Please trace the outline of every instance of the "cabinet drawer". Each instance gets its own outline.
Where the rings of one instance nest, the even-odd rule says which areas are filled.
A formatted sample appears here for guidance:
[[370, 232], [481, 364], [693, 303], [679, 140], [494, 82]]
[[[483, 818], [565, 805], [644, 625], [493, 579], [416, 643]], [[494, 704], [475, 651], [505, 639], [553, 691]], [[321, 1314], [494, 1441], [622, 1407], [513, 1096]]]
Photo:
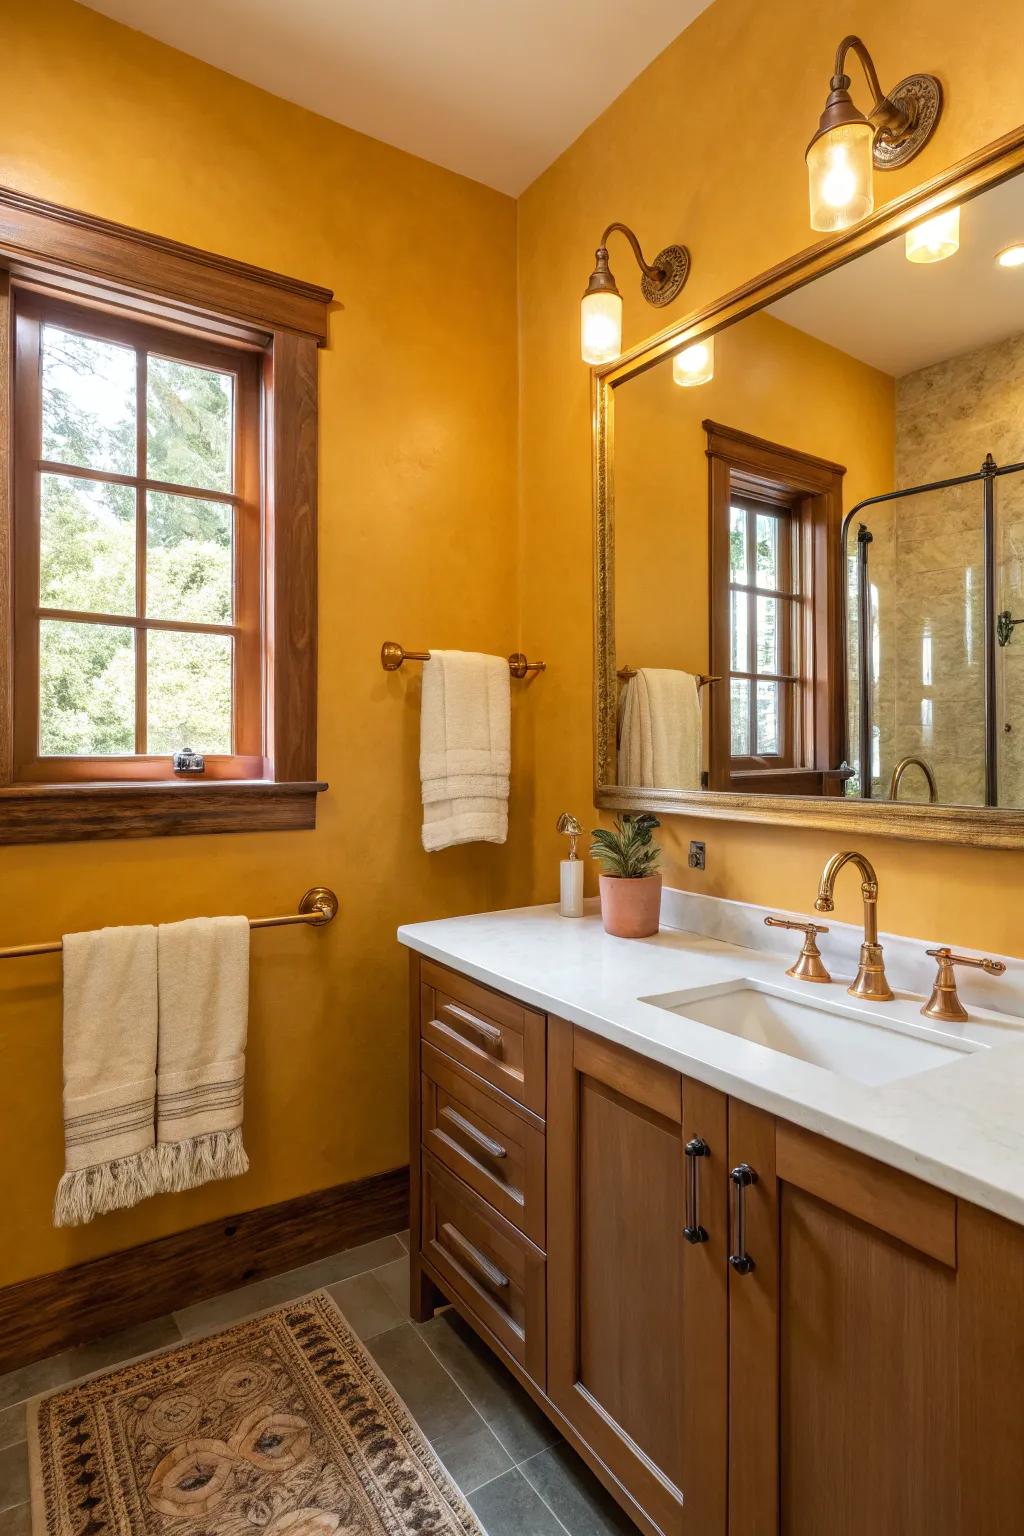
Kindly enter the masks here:
[[441, 1279], [541, 1388], [545, 1385], [545, 1256], [507, 1221], [427, 1153], [423, 1154], [422, 1178], [422, 1254]]
[[523, 1115], [480, 1086], [439, 1051], [424, 1041], [422, 1057], [422, 1138], [424, 1147], [542, 1249], [545, 1245], [545, 1132], [527, 1122]]
[[425, 959], [421, 967], [421, 1032], [424, 1039], [542, 1117], [545, 1112], [545, 1016]]

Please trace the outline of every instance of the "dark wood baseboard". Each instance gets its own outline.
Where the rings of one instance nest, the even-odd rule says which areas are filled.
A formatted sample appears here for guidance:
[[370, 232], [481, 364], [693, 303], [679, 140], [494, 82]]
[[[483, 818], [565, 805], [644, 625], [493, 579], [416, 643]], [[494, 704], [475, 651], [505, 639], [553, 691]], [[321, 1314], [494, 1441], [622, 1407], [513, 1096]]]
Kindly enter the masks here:
[[400, 1231], [408, 1224], [409, 1170], [405, 1167], [233, 1216], [0, 1289], [0, 1373], [181, 1308], [208, 1297], [295, 1268], [346, 1248]]

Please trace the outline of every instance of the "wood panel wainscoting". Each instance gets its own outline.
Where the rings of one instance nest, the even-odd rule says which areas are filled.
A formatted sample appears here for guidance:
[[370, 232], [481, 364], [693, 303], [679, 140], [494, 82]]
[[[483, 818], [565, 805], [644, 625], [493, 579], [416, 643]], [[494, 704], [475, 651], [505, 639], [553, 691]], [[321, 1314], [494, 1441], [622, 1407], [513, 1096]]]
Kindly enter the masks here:
[[349, 1247], [399, 1232], [406, 1226], [409, 1192], [408, 1168], [401, 1168], [245, 1212], [0, 1289], [0, 1374], [226, 1291], [296, 1268]]
[[914, 1178], [414, 954], [411, 958], [411, 1312], [420, 1321], [447, 1300], [510, 1370], [646, 1536], [864, 1536], [994, 1536], [1019, 1527], [1024, 1498], [1024, 1228]]

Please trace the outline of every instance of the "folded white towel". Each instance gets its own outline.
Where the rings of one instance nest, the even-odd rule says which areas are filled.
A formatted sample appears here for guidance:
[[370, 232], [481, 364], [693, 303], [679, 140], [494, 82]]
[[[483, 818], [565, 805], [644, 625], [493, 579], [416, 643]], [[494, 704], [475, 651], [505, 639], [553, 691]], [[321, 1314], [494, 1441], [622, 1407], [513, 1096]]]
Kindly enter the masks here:
[[63, 1026], [65, 1171], [56, 1191], [53, 1220], [58, 1227], [82, 1224], [107, 1211], [133, 1206], [157, 1190], [157, 1168], [154, 1144], [154, 1101], [157, 1048], [157, 934], [153, 926], [135, 926], [64, 935], [63, 944]]
[[510, 766], [510, 674], [506, 659], [456, 651], [433, 651], [424, 666], [421, 709], [420, 776], [424, 810], [422, 836], [424, 849], [431, 851], [470, 841], [504, 842], [506, 838]]
[[157, 1154], [161, 1192], [177, 1191], [246, 1172], [249, 1165], [241, 1137], [249, 988], [249, 924], [245, 917], [195, 918], [158, 928], [159, 1040], [157, 1072]]
[[673, 669], [641, 668], [627, 682], [619, 702], [619, 723], [618, 782], [623, 785], [660, 788], [693, 789], [700, 788], [702, 761], [702, 726], [699, 689], [694, 675]]

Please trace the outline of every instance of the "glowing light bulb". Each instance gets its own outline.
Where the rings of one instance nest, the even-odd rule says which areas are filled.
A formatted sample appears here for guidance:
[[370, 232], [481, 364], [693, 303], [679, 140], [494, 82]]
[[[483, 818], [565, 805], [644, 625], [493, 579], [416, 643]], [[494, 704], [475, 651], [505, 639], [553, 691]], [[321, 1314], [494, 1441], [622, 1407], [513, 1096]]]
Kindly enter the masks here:
[[683, 387], [690, 387], [710, 382], [714, 376], [714, 337], [712, 336], [685, 349], [673, 357], [673, 378], [675, 383]]
[[907, 261], [918, 264], [932, 264], [949, 258], [958, 251], [960, 242], [960, 207], [945, 211], [915, 226], [906, 232], [905, 247]]
[[583, 361], [593, 366], [607, 363], [620, 356], [622, 331], [622, 298], [617, 292], [607, 291], [585, 293], [581, 303], [581, 352]]
[[1024, 267], [1024, 244], [1014, 244], [999, 252], [996, 257], [997, 265], [1009, 269]]
[[874, 206], [872, 152], [875, 131], [867, 121], [843, 124], [820, 134], [812, 143], [807, 152], [811, 222], [812, 228], [823, 231], [837, 231], [856, 223], [872, 212]]

